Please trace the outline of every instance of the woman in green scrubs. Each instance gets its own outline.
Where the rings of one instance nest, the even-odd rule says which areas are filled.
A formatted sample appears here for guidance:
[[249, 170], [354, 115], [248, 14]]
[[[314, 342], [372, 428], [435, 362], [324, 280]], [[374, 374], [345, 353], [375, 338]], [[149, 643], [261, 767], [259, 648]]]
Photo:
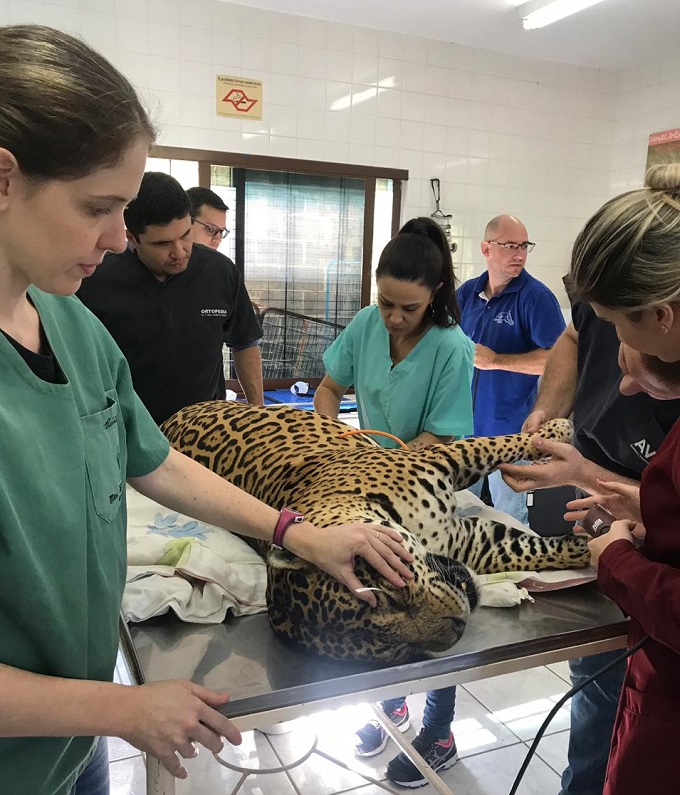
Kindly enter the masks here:
[[[124, 250], [123, 208], [137, 193], [154, 131], [131, 85], [110, 64], [81, 41], [53, 29], [36, 26], [0, 27], [0, 562], [0, 790], [15, 795], [102, 795], [108, 791], [105, 744], [96, 737], [118, 736], [160, 759], [176, 777], [187, 776], [180, 759], [195, 756], [197, 742], [217, 753], [224, 740], [240, 743], [239, 731], [216, 710], [229, 697], [182, 680], [129, 688], [111, 683], [117, 651], [117, 624], [126, 571], [126, 479], [145, 495], [178, 511], [259, 539], [271, 539], [280, 514], [171, 449], [133, 391], [128, 365], [107, 331], [73, 295], [83, 280], [94, 272], [107, 250]], [[359, 554], [398, 586], [410, 575], [404, 561], [409, 559], [396, 533], [366, 525], [317, 529], [306, 522], [291, 525], [284, 539], [289, 550], [328, 571], [353, 590], [362, 586], [353, 573], [352, 559]], [[360, 596], [374, 603], [370, 590]]]

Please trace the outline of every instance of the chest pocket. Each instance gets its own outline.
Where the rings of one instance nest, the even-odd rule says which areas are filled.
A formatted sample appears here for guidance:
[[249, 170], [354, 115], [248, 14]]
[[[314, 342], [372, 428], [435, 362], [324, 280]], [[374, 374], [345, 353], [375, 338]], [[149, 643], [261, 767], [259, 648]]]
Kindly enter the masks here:
[[107, 407], [97, 413], [81, 417], [84, 439], [85, 460], [88, 478], [96, 512], [105, 521], [110, 522], [120, 509], [124, 485], [124, 479], [121, 464], [120, 438], [118, 424], [122, 419], [119, 415], [116, 390], [106, 392]]

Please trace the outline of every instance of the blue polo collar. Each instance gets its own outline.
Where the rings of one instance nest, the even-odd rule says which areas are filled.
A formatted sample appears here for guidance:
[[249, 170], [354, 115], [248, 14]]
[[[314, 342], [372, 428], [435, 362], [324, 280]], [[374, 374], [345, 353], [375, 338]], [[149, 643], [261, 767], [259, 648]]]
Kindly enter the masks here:
[[[504, 295], [517, 292], [525, 285], [528, 280], [528, 275], [525, 267], [518, 276], [512, 279], [510, 283], [506, 286], [502, 292], [493, 298], [499, 298]], [[479, 276], [474, 285], [474, 293], [477, 295], [484, 291], [488, 283], [489, 277], [488, 270]]]

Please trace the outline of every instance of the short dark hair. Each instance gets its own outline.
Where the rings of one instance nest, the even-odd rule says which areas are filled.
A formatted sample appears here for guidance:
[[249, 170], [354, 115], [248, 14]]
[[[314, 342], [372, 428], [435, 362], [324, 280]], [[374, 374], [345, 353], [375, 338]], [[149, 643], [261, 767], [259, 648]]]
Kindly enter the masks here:
[[175, 220], [182, 219], [190, 215], [191, 205], [187, 194], [178, 181], [169, 175], [161, 172], [146, 172], [143, 176], [138, 194], [125, 209], [124, 214], [125, 225], [129, 232], [137, 239], [145, 231], [148, 226], [157, 225], [165, 226]]
[[376, 272], [376, 278], [387, 276], [397, 279], [421, 284], [433, 291], [442, 282], [432, 301], [432, 321], [436, 326], [447, 327], [460, 323], [461, 313], [455, 292], [457, 283], [454, 272], [450, 246], [445, 233], [439, 224], [427, 216], [409, 220], [383, 249]]
[[191, 187], [186, 192], [191, 204], [191, 213], [192, 217], [198, 215], [201, 208], [205, 205], [217, 210], [226, 212], [229, 209], [220, 196], [210, 189], [203, 187]]

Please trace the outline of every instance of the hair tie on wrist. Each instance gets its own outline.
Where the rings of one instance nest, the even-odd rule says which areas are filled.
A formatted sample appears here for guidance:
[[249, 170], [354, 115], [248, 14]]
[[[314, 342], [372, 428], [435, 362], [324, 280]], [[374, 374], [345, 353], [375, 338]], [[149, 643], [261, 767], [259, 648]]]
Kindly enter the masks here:
[[299, 523], [305, 520], [305, 517], [299, 513], [284, 507], [280, 512], [273, 532], [272, 543], [272, 547], [280, 549], [284, 549], [283, 544], [283, 539], [290, 525], [294, 523]]

